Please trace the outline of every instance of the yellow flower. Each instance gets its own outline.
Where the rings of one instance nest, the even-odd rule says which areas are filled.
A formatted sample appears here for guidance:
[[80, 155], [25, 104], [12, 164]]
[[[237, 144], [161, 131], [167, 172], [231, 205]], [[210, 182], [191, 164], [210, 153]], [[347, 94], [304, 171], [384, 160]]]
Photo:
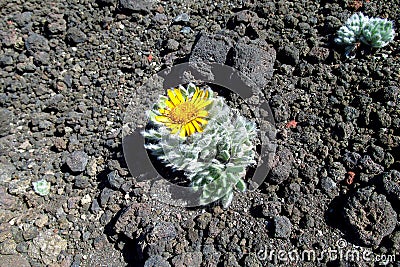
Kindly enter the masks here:
[[200, 90], [197, 86], [194, 93], [190, 98], [185, 91], [183, 95], [181, 89], [168, 89], [167, 92], [168, 97], [165, 101], [165, 108], [159, 108], [157, 112], [161, 115], [155, 116], [155, 120], [164, 124], [171, 129], [172, 134], [178, 133], [183, 138], [197, 132], [202, 132], [207, 122], [208, 111], [205, 108], [213, 102], [209, 98], [209, 91]]

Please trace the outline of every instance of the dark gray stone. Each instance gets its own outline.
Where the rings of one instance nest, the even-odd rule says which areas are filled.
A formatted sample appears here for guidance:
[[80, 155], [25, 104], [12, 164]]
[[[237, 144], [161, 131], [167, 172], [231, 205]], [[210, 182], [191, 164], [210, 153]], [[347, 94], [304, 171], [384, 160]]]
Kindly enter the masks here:
[[73, 45], [74, 45], [85, 42], [87, 38], [86, 34], [79, 29], [75, 27], [71, 27], [73, 28], [69, 28], [67, 32], [66, 37], [67, 42]]
[[174, 51], [178, 50], [179, 46], [179, 42], [173, 39], [169, 39], [167, 43], [167, 48], [172, 51]]
[[53, 35], [57, 34], [61, 34], [65, 32], [67, 27], [66, 21], [64, 19], [64, 14], [56, 14], [52, 13], [47, 16], [47, 18], [46, 29], [48, 33]]
[[400, 206], [400, 172], [396, 170], [392, 170], [383, 174], [383, 186], [384, 192], [387, 196], [389, 200], [393, 201], [397, 206]]
[[76, 177], [74, 184], [76, 188], [82, 189], [87, 188], [90, 184], [90, 183], [87, 177], [83, 176], [79, 175], [81, 176]]
[[48, 43], [48, 40], [43, 36], [35, 33], [31, 33], [25, 41], [25, 46], [27, 50], [31, 55], [35, 55], [35, 53], [40, 52], [48, 52], [50, 51], [50, 47]]
[[210, 62], [224, 64], [226, 63], [229, 50], [232, 48], [231, 41], [227, 38], [221, 35], [209, 35], [202, 33], [200, 37], [196, 43], [191, 53], [189, 60], [191, 62]]
[[148, 236], [148, 240], [154, 241], [163, 239], [163, 240], [167, 241], [173, 239], [177, 236], [177, 231], [173, 223], [169, 222], [158, 222], [150, 232]]
[[200, 229], [204, 230], [207, 227], [211, 220], [212, 216], [210, 213], [206, 212], [198, 216], [195, 220], [199, 228]]
[[154, 255], [156, 256], [152, 256], [145, 261], [144, 266], [145, 267], [168, 267], [172, 266], [168, 263], [168, 261], [164, 259], [164, 258], [159, 255]]
[[12, 114], [9, 110], [4, 108], [0, 108], [0, 137], [3, 137], [8, 135], [11, 129], [11, 125], [10, 125]]
[[346, 174], [346, 169], [341, 162], [334, 162], [330, 165], [329, 172], [329, 177], [331, 177], [335, 182], [339, 182], [346, 178], [345, 176]]
[[276, 216], [273, 221], [274, 225], [274, 237], [279, 238], [289, 238], [292, 230], [292, 225], [290, 221], [287, 217], [283, 216]]
[[300, 58], [300, 54], [299, 49], [292, 45], [286, 45], [278, 51], [278, 53], [277, 57], [280, 62], [283, 63], [291, 65], [297, 65], [299, 62]]
[[25, 12], [23, 12], [14, 16], [14, 20], [20, 28], [21, 27], [25, 27], [29, 25], [32, 21], [32, 15], [33, 13], [29, 11]]
[[321, 179], [321, 186], [324, 191], [329, 194], [333, 192], [336, 188], [337, 189], [336, 183], [332, 180], [333, 179], [329, 177], [325, 177]]
[[274, 160], [271, 166], [271, 170], [270, 181], [274, 183], [279, 184], [286, 180], [289, 177], [292, 164], [293, 160], [293, 155], [291, 151], [285, 148], [281, 148], [283, 149], [277, 151], [275, 155]]
[[219, 262], [220, 256], [221, 258], [221, 253], [215, 249], [216, 248], [212, 245], [205, 245], [202, 250], [203, 262], [204, 265], [207, 266], [217, 266]]
[[38, 65], [48, 65], [50, 61], [50, 57], [49, 53], [43, 51], [39, 51], [34, 54], [34, 62]]
[[111, 211], [107, 209], [102, 215], [102, 217], [101, 215], [99, 222], [100, 220], [101, 225], [106, 225], [110, 222], [113, 217], [113, 215], [112, 211]]
[[71, 171], [74, 172], [82, 172], [85, 170], [88, 160], [88, 155], [83, 151], [75, 151], [71, 153], [67, 156], [66, 163]]
[[94, 213], [96, 213], [101, 210], [101, 209], [97, 200], [98, 199], [94, 199], [92, 202], [91, 207], [90, 205], [90, 210]]
[[17, 35], [15, 31], [10, 31], [12, 30], [6, 31], [4, 31], [0, 30], [0, 43], [6, 47], [10, 47], [15, 45], [17, 41]]
[[267, 218], [272, 218], [279, 215], [281, 211], [281, 208], [282, 204], [278, 201], [267, 201], [262, 204], [261, 209], [262, 215]]
[[343, 212], [345, 222], [358, 241], [363, 245], [375, 247], [379, 245], [384, 237], [392, 233], [395, 228], [397, 221], [397, 215], [384, 195], [376, 193], [373, 187], [366, 187], [358, 190], [348, 201], [345, 205]]
[[276, 58], [276, 53], [275, 49], [271, 47], [266, 44], [246, 44], [240, 41], [234, 48], [234, 53], [233, 66], [244, 74], [260, 88], [264, 88], [267, 83], [267, 80], [271, 78], [273, 74], [275, 60]]
[[119, 3], [119, 5], [120, 9], [131, 12], [146, 12], [148, 13], [152, 9], [154, 2], [153, 0], [120, 0]]
[[13, 60], [12, 56], [8, 55], [4, 55], [0, 57], [0, 67], [4, 67], [9, 66], [14, 64], [14, 60]]
[[366, 155], [359, 161], [363, 171], [368, 174], [374, 174], [376, 175], [381, 173], [384, 171], [384, 167], [376, 163], [372, 160], [370, 156]]
[[106, 187], [106, 188], [103, 189], [100, 195], [100, 203], [101, 207], [103, 207], [104, 208], [113, 194], [114, 194], [114, 191], [111, 189]]
[[195, 267], [200, 267], [202, 262], [202, 253], [197, 251], [198, 252], [187, 252], [176, 256], [172, 258], [171, 263], [176, 267], [184, 267], [188, 266]]
[[118, 190], [124, 182], [124, 179], [119, 176], [118, 171], [115, 170], [115, 171], [110, 172], [107, 176], [108, 184], [109, 182], [110, 187], [116, 190]]
[[158, 14], [154, 15], [153, 20], [157, 23], [163, 25], [163, 24], [167, 24], [168, 22], [168, 18], [165, 14], [157, 13]]
[[244, 262], [244, 266], [247, 267], [259, 267], [263, 266], [258, 257], [255, 253], [251, 253], [246, 256], [245, 257]]
[[308, 54], [309, 60], [314, 63], [324, 62], [328, 57], [330, 53], [330, 49], [328, 48], [316, 46], [314, 46], [310, 51]]

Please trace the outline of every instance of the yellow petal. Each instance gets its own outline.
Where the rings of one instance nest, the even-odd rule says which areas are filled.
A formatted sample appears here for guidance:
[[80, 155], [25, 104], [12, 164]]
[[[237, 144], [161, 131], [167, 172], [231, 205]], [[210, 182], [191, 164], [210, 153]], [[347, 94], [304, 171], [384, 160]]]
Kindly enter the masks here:
[[207, 120], [200, 118], [196, 118], [195, 121], [196, 121], [202, 124], [202, 125], [206, 125], [207, 124]]
[[167, 92], [169, 98], [175, 106], [179, 104], [180, 104], [180, 102], [171, 89], [168, 89]]
[[196, 103], [196, 108], [201, 109], [207, 106], [212, 103], [212, 100], [207, 100], [209, 101], [202, 101], [198, 103]]
[[197, 117], [203, 117], [203, 118], [208, 116], [208, 112], [205, 110], [201, 110], [197, 113]]
[[178, 125], [174, 125], [170, 127], [171, 129], [171, 134], [175, 134], [180, 130], [180, 126]]
[[193, 134], [196, 130], [195, 129], [192, 123], [190, 123], [186, 124], [186, 125], [190, 131], [189, 130], [189, 135]]
[[179, 133], [180, 137], [183, 137], [183, 139], [186, 135], [186, 131], [185, 127], [181, 127], [180, 134]]
[[166, 102], [165, 100], [166, 105], [170, 108], [172, 109], [176, 107], [175, 106], [171, 101], [167, 100]]
[[191, 122], [197, 131], [198, 132], [202, 132], [203, 130], [201, 126], [199, 125], [197, 121], [194, 120]]
[[159, 122], [165, 123], [170, 122], [170, 119], [168, 117], [162, 116], [155, 116], [155, 120]]
[[157, 111], [160, 111], [158, 112], [164, 115], [168, 115], [170, 112], [171, 111], [161, 108]]
[[196, 100], [199, 94], [199, 91], [197, 87], [196, 90], [190, 102], [194, 103]]
[[181, 90], [177, 89], [174, 89], [175, 94], [180, 102], [183, 103], [181, 102], [185, 102], [185, 101], [182, 95]]

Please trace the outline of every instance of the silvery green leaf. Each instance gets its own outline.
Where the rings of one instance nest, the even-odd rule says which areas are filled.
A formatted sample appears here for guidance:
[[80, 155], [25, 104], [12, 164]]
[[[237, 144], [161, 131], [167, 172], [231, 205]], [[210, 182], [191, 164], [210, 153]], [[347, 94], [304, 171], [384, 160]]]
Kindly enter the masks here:
[[227, 193], [221, 200], [222, 204], [225, 209], [229, 207], [233, 199], [233, 192], [231, 191]]
[[239, 191], [243, 192], [245, 191], [247, 187], [245, 182], [241, 179], [240, 178], [237, 184], [236, 183], [236, 187]]

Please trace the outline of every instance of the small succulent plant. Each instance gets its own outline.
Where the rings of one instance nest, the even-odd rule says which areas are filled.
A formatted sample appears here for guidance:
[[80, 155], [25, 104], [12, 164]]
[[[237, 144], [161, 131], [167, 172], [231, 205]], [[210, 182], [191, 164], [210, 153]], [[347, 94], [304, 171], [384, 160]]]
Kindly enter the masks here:
[[395, 33], [392, 22], [386, 19], [376, 18], [369, 18], [368, 16], [364, 16], [361, 12], [352, 15], [346, 22], [337, 32], [337, 38], [335, 38], [335, 42], [342, 45], [346, 45], [346, 56], [353, 57], [352, 54], [358, 47], [361, 42], [374, 48], [380, 48], [385, 46], [394, 39]]
[[[187, 88], [179, 87], [178, 89], [181, 93], [190, 102], [197, 91], [205, 97], [204, 103], [209, 103], [206, 110], [207, 116], [202, 118], [203, 128], [184, 137], [176, 130], [173, 135], [174, 128], [170, 129], [169, 124], [160, 123], [158, 112], [159, 103], [155, 108], [150, 117], [156, 128], [145, 131], [144, 136], [150, 141], [145, 146], [165, 164], [173, 169], [183, 171], [195, 191], [202, 189], [200, 204], [206, 204], [221, 199], [224, 207], [228, 207], [232, 200], [234, 187], [240, 191], [246, 191], [246, 184], [244, 179], [248, 165], [255, 164], [255, 149], [254, 140], [256, 136], [256, 125], [243, 117], [237, 111], [230, 108], [222, 97], [215, 97], [213, 92], [209, 87], [201, 93], [199, 88], [190, 83]], [[165, 98], [161, 97], [161, 102], [165, 102]]]
[[338, 30], [337, 35], [338, 36], [335, 40], [336, 43], [344, 45], [353, 45], [358, 42], [359, 42], [363, 29], [368, 22], [369, 18], [361, 13], [355, 13], [346, 21], [345, 25], [344, 25]]
[[42, 196], [48, 195], [50, 191], [50, 183], [48, 182], [44, 179], [31, 183], [33, 184], [33, 188], [36, 193]]
[[375, 48], [380, 48], [385, 46], [394, 39], [395, 33], [392, 21], [388, 21], [387, 19], [375, 18], [371, 18], [362, 30], [362, 34], [360, 38], [362, 42]]

